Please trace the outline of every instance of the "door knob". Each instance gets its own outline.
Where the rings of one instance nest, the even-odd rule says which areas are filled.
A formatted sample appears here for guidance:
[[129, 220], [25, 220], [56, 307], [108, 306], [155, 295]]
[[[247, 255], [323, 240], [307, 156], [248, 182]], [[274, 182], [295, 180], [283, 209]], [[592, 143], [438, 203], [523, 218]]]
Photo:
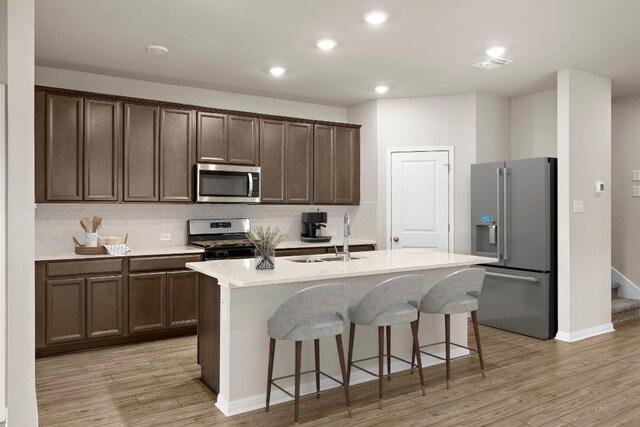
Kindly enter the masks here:
[[397, 243], [398, 241], [399, 243], [399, 238], [398, 237], [394, 237], [393, 240], [393, 241]]

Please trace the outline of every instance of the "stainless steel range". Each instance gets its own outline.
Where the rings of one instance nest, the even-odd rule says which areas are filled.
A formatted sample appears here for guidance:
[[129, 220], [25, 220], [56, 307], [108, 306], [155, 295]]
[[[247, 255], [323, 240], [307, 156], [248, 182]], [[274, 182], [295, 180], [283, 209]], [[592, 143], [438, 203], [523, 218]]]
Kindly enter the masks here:
[[227, 259], [250, 258], [254, 256], [254, 245], [246, 238], [246, 234], [250, 229], [250, 220], [245, 218], [238, 218], [234, 219], [188, 220], [188, 245], [205, 248], [204, 256], [204, 260]]

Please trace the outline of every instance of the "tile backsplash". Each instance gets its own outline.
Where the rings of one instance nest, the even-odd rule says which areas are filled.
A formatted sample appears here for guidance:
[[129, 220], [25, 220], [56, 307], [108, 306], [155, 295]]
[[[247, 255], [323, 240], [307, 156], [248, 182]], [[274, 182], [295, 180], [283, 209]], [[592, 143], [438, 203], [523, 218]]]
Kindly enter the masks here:
[[[352, 219], [352, 238], [376, 240], [376, 203], [363, 203], [359, 206], [316, 206], [228, 205], [201, 204], [189, 205], [147, 204], [39, 204], [36, 209], [36, 252], [45, 254], [69, 251], [73, 249], [72, 236], [83, 242], [83, 232], [80, 226], [80, 218], [98, 215], [103, 217], [103, 226], [97, 233], [104, 236], [121, 236], [128, 232], [128, 244], [135, 249], [146, 249], [164, 246], [178, 246], [186, 244], [186, 220], [191, 219], [228, 218], [246, 217], [251, 219], [252, 226], [278, 226], [282, 232], [288, 235], [288, 240], [299, 240], [301, 221], [301, 212], [319, 209], [328, 213], [327, 229], [322, 232], [329, 234], [330, 229], [335, 229], [339, 238], [342, 234], [342, 224], [344, 212], [349, 212]], [[161, 234], [171, 234], [171, 240], [160, 240]]]

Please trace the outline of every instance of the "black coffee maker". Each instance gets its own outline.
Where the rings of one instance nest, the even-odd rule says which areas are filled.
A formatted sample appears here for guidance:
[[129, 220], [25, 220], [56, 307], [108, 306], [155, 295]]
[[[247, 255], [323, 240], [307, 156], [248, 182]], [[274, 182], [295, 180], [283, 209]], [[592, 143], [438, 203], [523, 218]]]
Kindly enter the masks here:
[[331, 236], [323, 235], [319, 232], [320, 229], [326, 227], [327, 217], [327, 212], [322, 212], [318, 211], [316, 212], [303, 212], [301, 217], [302, 221], [302, 227], [301, 240], [304, 242], [328, 242], [331, 240]]

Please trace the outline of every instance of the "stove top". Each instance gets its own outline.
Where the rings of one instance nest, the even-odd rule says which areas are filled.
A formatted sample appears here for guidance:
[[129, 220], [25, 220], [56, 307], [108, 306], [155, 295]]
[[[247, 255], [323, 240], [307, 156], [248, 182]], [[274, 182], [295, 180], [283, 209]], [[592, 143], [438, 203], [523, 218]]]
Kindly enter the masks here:
[[205, 260], [218, 259], [246, 258], [253, 257], [253, 253], [254, 245], [246, 238], [246, 234], [250, 229], [250, 224], [249, 219], [213, 219], [209, 220], [188, 220], [188, 243], [192, 246], [204, 248], [205, 250], [204, 256]]
[[207, 248], [218, 248], [241, 247], [253, 247], [254, 245], [247, 239], [227, 239], [217, 240], [214, 239], [210, 240], [196, 240], [189, 242], [193, 246]]

